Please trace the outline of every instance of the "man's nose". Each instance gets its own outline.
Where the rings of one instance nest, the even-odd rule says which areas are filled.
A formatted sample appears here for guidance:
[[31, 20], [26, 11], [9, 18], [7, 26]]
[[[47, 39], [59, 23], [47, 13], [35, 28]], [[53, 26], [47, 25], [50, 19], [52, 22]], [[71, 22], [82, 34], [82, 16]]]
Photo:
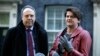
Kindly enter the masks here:
[[32, 19], [32, 18], [29, 14], [28, 19]]

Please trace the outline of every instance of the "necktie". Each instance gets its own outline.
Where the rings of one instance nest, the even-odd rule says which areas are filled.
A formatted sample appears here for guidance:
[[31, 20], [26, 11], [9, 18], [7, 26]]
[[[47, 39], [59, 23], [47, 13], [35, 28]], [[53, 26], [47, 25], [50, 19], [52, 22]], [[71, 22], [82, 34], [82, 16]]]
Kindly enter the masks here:
[[33, 45], [32, 41], [32, 37], [30, 32], [32, 31], [29, 29], [27, 29], [27, 42], [29, 54], [29, 56], [34, 56], [33, 46], [32, 43]]

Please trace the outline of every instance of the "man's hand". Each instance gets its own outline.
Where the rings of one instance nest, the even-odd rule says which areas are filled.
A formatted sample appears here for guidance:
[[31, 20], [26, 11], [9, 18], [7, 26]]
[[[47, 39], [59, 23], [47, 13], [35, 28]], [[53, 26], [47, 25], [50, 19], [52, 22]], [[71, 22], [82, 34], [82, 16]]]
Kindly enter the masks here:
[[73, 51], [72, 50], [73, 47], [71, 43], [72, 39], [68, 40], [68, 38], [65, 34], [63, 37], [61, 35], [60, 40], [60, 44], [62, 44], [62, 45], [65, 49], [67, 52]]

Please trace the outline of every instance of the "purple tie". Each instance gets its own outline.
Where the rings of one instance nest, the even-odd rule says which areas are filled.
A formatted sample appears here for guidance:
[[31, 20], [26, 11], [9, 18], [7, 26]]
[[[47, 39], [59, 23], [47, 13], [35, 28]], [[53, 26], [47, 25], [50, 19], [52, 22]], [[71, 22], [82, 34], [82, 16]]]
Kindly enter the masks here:
[[30, 32], [32, 31], [29, 29], [27, 29], [27, 43], [29, 52], [29, 56], [34, 56], [33, 46], [32, 43], [33, 45], [32, 40], [32, 36]]

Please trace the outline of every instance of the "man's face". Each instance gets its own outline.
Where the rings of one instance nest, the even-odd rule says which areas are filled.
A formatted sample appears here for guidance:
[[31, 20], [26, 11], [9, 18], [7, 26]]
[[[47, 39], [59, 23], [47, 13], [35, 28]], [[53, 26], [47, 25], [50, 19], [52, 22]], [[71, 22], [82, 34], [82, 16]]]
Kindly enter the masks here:
[[79, 24], [80, 22], [77, 17], [75, 17], [71, 11], [67, 11], [65, 20], [68, 27], [69, 26], [74, 26], [72, 27], [77, 26], [78, 26], [78, 22]]
[[22, 16], [22, 20], [25, 27], [28, 28], [32, 27], [35, 21], [35, 11], [30, 8], [25, 8], [23, 11]]

